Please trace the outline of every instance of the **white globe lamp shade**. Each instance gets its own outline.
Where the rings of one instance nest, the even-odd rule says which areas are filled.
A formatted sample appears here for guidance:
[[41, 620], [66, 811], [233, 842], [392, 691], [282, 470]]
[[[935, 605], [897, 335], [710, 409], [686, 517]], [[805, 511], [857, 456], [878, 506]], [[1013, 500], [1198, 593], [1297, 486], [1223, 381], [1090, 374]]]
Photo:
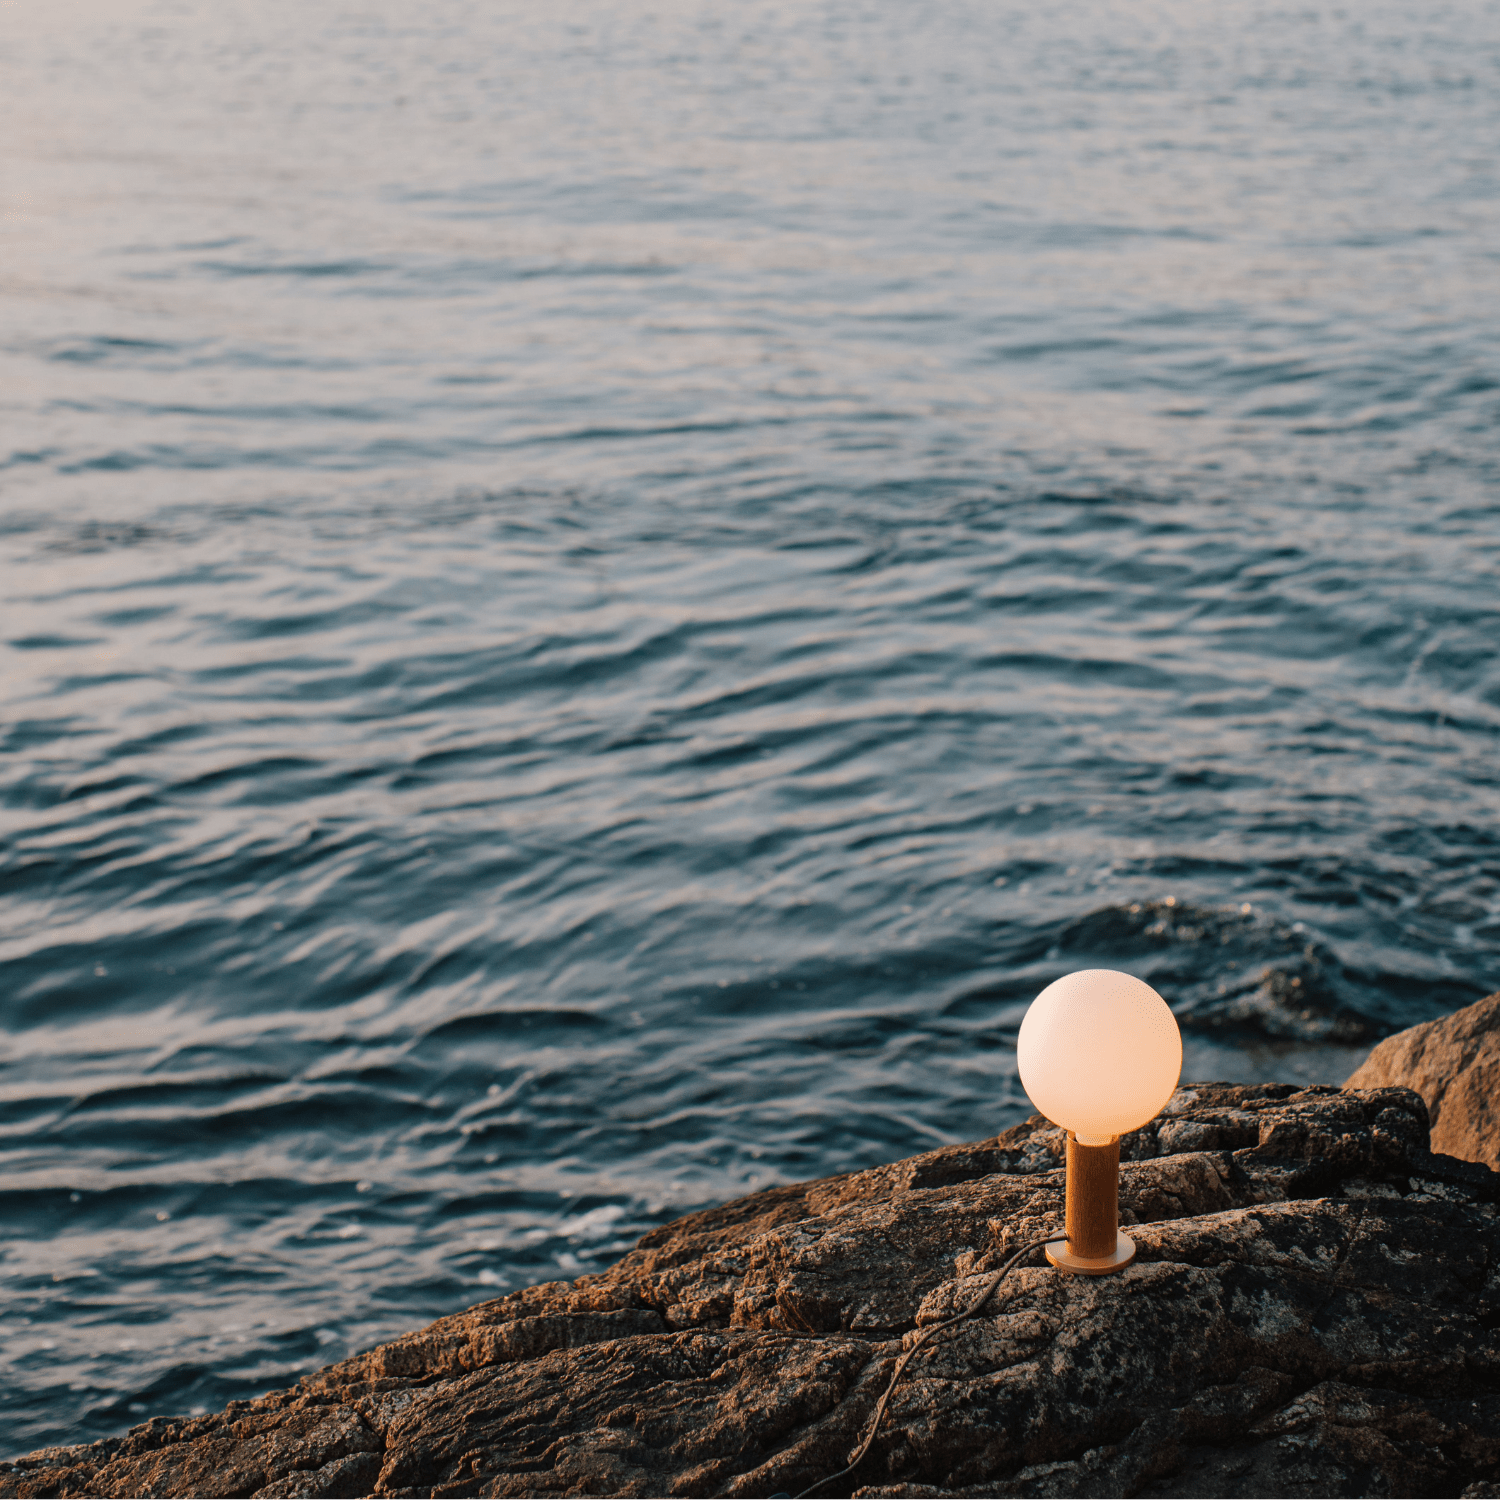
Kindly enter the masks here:
[[1094, 969], [1069, 973], [1046, 987], [1028, 1009], [1021, 1026], [1017, 1046], [1018, 1069], [1024, 1089], [1040, 1113], [1087, 1145], [1102, 1145], [1148, 1122], [1158, 1114], [1178, 1085], [1182, 1065], [1180, 1028], [1166, 1002], [1147, 983], [1120, 971]]

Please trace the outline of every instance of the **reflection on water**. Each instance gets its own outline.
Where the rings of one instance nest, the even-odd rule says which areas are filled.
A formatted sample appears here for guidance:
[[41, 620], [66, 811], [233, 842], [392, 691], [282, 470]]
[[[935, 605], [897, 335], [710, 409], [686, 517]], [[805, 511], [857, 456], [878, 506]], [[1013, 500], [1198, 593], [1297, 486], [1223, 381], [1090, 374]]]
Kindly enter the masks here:
[[1500, 988], [1496, 418], [1500, 416], [1494, 168], [1500, 27], [1485, 4], [1292, 13], [1246, 4], [738, 8], [369, 3], [357, 11], [62, 1], [9, 13], [0, 53], [0, 130], [14, 150], [0, 279], [0, 560], [4, 586], [0, 982], [0, 1409], [12, 1452], [248, 1395], [498, 1290], [599, 1266], [654, 1222], [772, 1181], [811, 1177], [998, 1131], [1029, 1112], [1012, 1067], [1020, 1014], [1051, 977], [1088, 964], [1129, 968], [1156, 983], [1184, 1020], [1190, 1077], [1342, 1079], [1374, 1038]]

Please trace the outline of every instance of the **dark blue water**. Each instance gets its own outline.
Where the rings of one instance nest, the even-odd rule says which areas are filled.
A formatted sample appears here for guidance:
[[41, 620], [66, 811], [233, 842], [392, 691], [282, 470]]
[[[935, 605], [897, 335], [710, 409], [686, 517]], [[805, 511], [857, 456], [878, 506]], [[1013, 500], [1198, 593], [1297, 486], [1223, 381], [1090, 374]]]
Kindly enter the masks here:
[[1495, 4], [860, 4], [180, 3], [62, 1], [4, 11], [0, 63], [7, 214], [0, 229], [0, 799], [0, 1425], [7, 1454], [249, 1395], [489, 1294], [605, 1264], [651, 1223], [749, 1190], [991, 1134], [1027, 1114], [1012, 1050], [1023, 1007], [1058, 972], [1100, 963], [1149, 977], [1182, 1014], [1191, 1076], [1340, 1081], [1376, 1037], [1500, 989], [1500, 11]]

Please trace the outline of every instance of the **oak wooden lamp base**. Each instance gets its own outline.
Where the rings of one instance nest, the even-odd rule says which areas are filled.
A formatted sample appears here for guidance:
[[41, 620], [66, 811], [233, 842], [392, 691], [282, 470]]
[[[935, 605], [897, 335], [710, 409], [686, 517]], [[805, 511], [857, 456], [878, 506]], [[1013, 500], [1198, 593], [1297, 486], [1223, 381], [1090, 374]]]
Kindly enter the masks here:
[[1133, 1262], [1136, 1252], [1135, 1242], [1122, 1232], [1116, 1231], [1116, 1244], [1113, 1252], [1102, 1257], [1086, 1257], [1076, 1254], [1063, 1242], [1054, 1242], [1044, 1247], [1047, 1260], [1058, 1269], [1076, 1274], [1091, 1275], [1104, 1275], [1121, 1270]]
[[1044, 1248], [1048, 1261], [1059, 1269], [1073, 1274], [1104, 1275], [1122, 1270], [1135, 1259], [1136, 1244], [1118, 1229], [1118, 1191], [1119, 1141], [1117, 1137], [1100, 1144], [1083, 1144], [1069, 1131], [1066, 1140], [1066, 1193], [1065, 1214], [1066, 1244], [1050, 1243]]

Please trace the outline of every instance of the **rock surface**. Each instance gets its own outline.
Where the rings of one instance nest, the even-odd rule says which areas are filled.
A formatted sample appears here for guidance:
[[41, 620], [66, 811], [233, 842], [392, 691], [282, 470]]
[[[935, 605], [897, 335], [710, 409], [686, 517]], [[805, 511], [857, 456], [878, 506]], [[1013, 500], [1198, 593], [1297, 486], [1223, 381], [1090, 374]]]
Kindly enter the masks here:
[[1410, 1087], [1423, 1097], [1431, 1119], [1431, 1149], [1500, 1170], [1500, 997], [1498, 993], [1450, 1015], [1409, 1029], [1381, 1041], [1346, 1083], [1346, 1088]]
[[[1122, 1217], [1140, 1248], [1136, 1265], [1108, 1278], [1067, 1277], [1033, 1259], [1013, 1273], [981, 1314], [947, 1331], [915, 1359], [858, 1474], [826, 1493], [850, 1495], [1155, 1496], [1493, 1495], [1500, 1476], [1500, 1173], [1429, 1152], [1427, 1109], [1412, 1091], [1202, 1085], [1180, 1090], [1161, 1117], [1123, 1142]], [[1060, 1133], [1037, 1117], [991, 1141], [937, 1151], [875, 1170], [766, 1191], [654, 1231], [610, 1271], [493, 1300], [223, 1414], [150, 1422], [122, 1437], [0, 1465], [0, 1496], [254, 1495], [259, 1496], [766, 1495], [797, 1491], [845, 1466], [912, 1331], [960, 1306], [1011, 1247], [1059, 1228], [1063, 1203]]]

